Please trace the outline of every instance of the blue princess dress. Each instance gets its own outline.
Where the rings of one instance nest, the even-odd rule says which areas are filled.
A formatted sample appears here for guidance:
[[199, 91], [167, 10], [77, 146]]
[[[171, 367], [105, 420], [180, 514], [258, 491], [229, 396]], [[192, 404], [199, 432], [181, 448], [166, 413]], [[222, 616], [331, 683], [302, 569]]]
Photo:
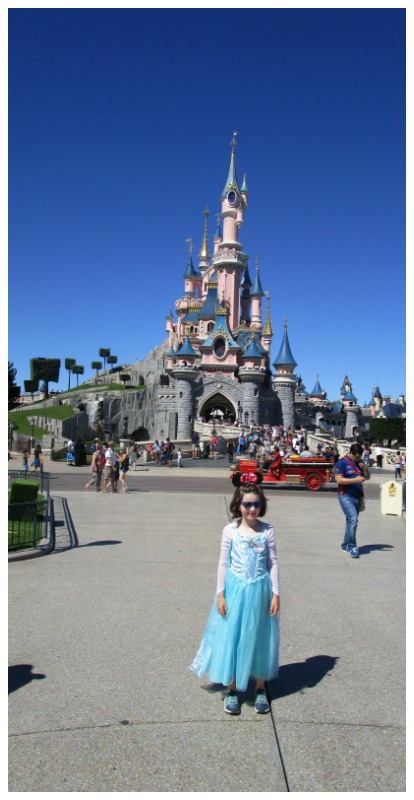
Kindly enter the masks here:
[[252, 536], [241, 533], [239, 520], [235, 520], [223, 529], [218, 572], [217, 593], [224, 589], [227, 611], [226, 617], [222, 617], [218, 612], [215, 598], [197, 655], [190, 667], [199, 677], [208, 672], [210, 681], [228, 686], [235, 680], [237, 690], [245, 692], [250, 677], [267, 681], [277, 676], [279, 647], [279, 613], [271, 618], [269, 611], [273, 592], [279, 595], [278, 570], [274, 529], [264, 522], [260, 522], [261, 530]]

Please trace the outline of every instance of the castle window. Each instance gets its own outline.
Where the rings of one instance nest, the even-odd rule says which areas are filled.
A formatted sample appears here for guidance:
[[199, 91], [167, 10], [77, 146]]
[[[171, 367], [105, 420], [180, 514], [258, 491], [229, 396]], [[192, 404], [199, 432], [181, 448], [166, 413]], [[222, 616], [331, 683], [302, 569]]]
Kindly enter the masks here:
[[224, 357], [226, 353], [226, 340], [221, 336], [217, 336], [214, 341], [213, 350], [216, 357], [220, 359]]

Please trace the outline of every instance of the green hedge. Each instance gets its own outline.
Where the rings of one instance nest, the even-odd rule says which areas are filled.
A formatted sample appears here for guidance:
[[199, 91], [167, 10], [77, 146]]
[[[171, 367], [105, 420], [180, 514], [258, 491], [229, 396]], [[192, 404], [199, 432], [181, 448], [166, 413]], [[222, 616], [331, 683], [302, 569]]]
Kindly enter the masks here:
[[38, 481], [33, 481], [25, 479], [17, 479], [12, 482], [11, 486], [9, 504], [32, 502], [36, 502], [37, 498], [39, 485]]

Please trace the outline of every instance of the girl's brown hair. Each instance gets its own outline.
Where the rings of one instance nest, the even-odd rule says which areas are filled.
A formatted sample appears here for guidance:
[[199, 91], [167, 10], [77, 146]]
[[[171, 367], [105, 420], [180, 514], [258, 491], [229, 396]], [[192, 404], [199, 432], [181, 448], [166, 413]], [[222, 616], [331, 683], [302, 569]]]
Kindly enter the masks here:
[[240, 508], [240, 504], [245, 495], [252, 493], [256, 495], [261, 502], [261, 506], [259, 514], [260, 517], [265, 515], [267, 508], [267, 502], [262, 489], [256, 484], [244, 484], [238, 487], [237, 486], [230, 505], [230, 509], [233, 519], [240, 518], [242, 516]]

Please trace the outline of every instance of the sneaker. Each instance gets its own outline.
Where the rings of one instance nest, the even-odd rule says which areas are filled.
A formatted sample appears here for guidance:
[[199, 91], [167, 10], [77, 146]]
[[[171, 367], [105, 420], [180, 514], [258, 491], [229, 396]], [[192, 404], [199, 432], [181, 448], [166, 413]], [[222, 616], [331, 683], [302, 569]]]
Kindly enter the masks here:
[[255, 710], [257, 713], [264, 714], [268, 713], [270, 711], [270, 707], [265, 691], [261, 689], [262, 690], [256, 690]]
[[341, 545], [341, 550], [346, 553], [350, 552], [349, 551], [349, 546], [347, 545]]
[[236, 692], [232, 691], [226, 694], [224, 700], [224, 708], [225, 712], [232, 715], [236, 715], [240, 714], [240, 709], [239, 700]]
[[354, 558], [359, 558], [359, 551], [357, 547], [355, 546], [356, 547], [349, 548], [348, 552], [351, 557]]

